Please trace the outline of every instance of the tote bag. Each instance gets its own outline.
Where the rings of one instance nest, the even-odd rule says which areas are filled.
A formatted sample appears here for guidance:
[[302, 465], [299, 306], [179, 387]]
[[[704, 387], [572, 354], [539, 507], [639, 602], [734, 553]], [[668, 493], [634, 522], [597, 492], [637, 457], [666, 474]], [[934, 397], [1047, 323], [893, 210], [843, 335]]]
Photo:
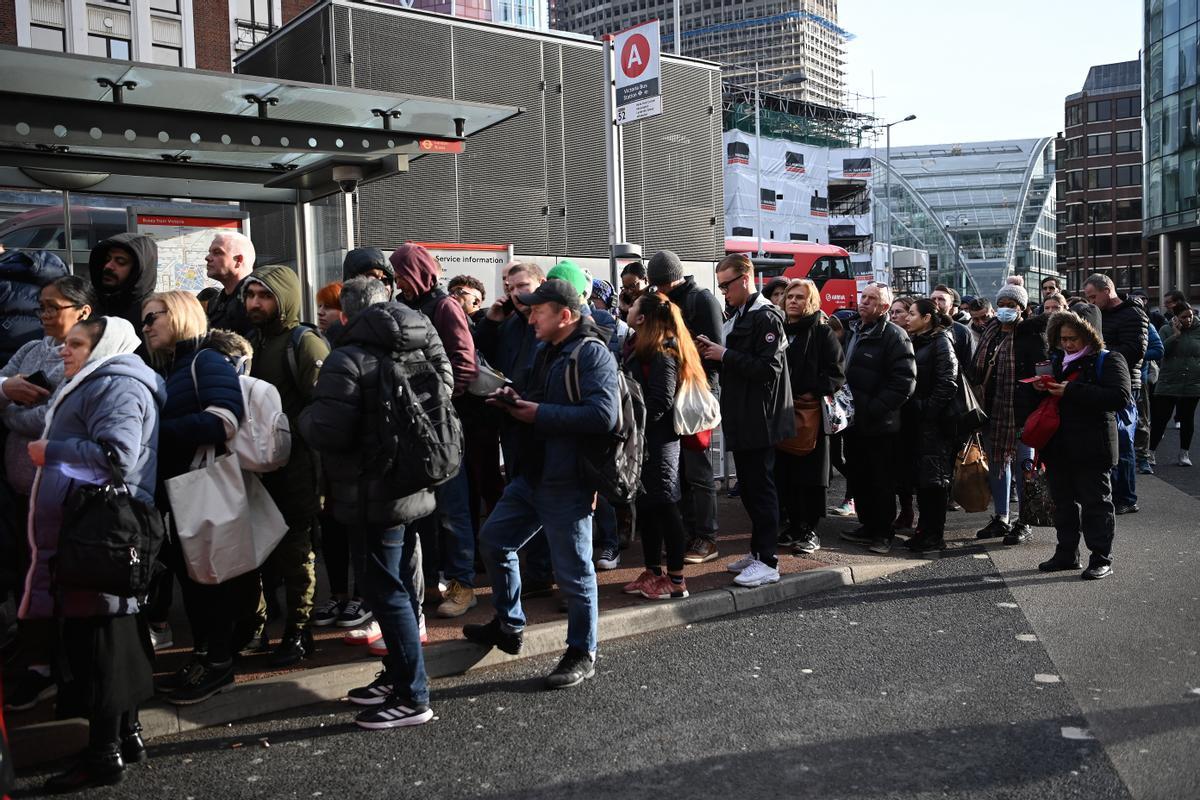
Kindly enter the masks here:
[[966, 512], [975, 513], [987, 510], [991, 501], [991, 493], [989, 481], [988, 464], [978, 435], [971, 438], [960, 452], [956, 460], [953, 487], [953, 498]]
[[206, 447], [198, 451], [191, 471], [165, 481], [175, 528], [184, 556], [189, 577], [201, 584], [218, 584], [259, 567], [288, 529], [283, 517], [256, 475], [243, 472], [236, 454], [230, 453], [216, 458], [214, 448]]
[[794, 401], [794, 408], [796, 435], [780, 442], [775, 446], [778, 450], [792, 455], [801, 456], [807, 455], [815, 449], [822, 424], [821, 399], [817, 398], [810, 400], [798, 399]]
[[707, 386], [693, 382], [683, 383], [676, 395], [673, 407], [673, 420], [675, 432], [682, 437], [712, 430], [721, 425], [720, 403]]

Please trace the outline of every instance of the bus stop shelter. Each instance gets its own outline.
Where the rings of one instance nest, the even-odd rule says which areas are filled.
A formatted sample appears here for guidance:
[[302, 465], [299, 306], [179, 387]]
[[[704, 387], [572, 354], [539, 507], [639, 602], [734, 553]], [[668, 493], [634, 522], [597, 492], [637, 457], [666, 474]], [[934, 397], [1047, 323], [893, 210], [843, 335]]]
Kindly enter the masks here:
[[312, 204], [341, 195], [345, 204], [343, 239], [346, 250], [355, 247], [353, 194], [361, 184], [406, 172], [411, 159], [463, 153], [469, 137], [521, 113], [521, 108], [161, 66], [0, 46], [0, 108], [0, 187], [62, 190], [65, 229], [71, 231], [69, 192], [86, 190], [141, 201], [149, 198], [280, 204], [293, 214], [296, 263], [309, 304], [313, 293]]

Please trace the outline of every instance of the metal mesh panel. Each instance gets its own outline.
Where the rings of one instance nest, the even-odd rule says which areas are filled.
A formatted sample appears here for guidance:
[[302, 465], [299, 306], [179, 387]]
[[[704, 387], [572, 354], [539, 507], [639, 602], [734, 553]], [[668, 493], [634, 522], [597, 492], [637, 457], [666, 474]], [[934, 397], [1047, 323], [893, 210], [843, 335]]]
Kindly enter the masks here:
[[284, 264], [295, 267], [297, 257], [296, 248], [294, 207], [287, 205], [247, 202], [242, 206], [249, 215], [249, 224], [252, 241], [255, 247], [257, 265]]
[[[330, 83], [331, 71], [329, 67], [329, 46], [327, 35], [330, 9], [326, 9], [296, 25], [286, 36], [278, 38], [274, 48], [276, 59], [273, 71], [261, 74], [269, 76], [316, 83]], [[238, 71], [254, 74], [247, 68]]]
[[565, 165], [563, 150], [564, 129], [561, 60], [561, 45], [548, 42], [543, 45], [543, 73], [546, 84], [544, 96], [545, 162], [548, 206], [548, 253], [566, 253], [567, 243], [565, 210], [566, 206]]
[[364, 185], [359, 191], [361, 230], [359, 237], [361, 245], [390, 248], [407, 240], [461, 242], [458, 219], [453, 157], [426, 156], [412, 162], [410, 172]]
[[402, 16], [355, 8], [352, 12], [354, 71], [356, 88], [439, 97], [451, 97], [451, 26], [409, 16]]
[[566, 250], [568, 254], [603, 256], [608, 254], [605, 133], [604, 128], [604, 103], [603, 56], [600, 50], [563, 44], [562, 51], [564, 151], [566, 166]]
[[332, 21], [333, 57], [331, 61], [331, 71], [334, 84], [342, 86], [355, 86], [354, 66], [351, 56], [353, 52], [351, 17], [350, 9], [339, 6], [333, 6], [328, 9]]
[[456, 99], [523, 106], [527, 112], [472, 137], [459, 161], [460, 231], [467, 242], [512, 243], [518, 252], [540, 254], [547, 253], [546, 184], [542, 140], [541, 42], [511, 36], [499, 47], [496, 32], [464, 28], [454, 30], [455, 77]]

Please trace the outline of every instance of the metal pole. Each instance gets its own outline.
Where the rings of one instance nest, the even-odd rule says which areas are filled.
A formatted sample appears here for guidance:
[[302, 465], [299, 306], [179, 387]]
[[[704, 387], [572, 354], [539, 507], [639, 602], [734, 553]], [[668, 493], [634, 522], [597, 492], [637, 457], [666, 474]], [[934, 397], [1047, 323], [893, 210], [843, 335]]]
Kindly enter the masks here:
[[680, 0], [674, 0], [673, 7], [673, 17], [674, 31], [673, 35], [674, 51], [675, 55], [681, 55], [681, 32], [680, 9]]
[[892, 224], [893, 226], [890, 190], [890, 131], [892, 124], [885, 125], [886, 137], [885, 162], [885, 193], [887, 205], [886, 226], [887, 281], [891, 282], [893, 270], [892, 260]]
[[70, 207], [70, 192], [67, 190], [62, 190], [64, 226], [65, 250], [66, 255], [65, 262], [69, 273], [73, 273], [74, 269], [74, 260], [72, 230], [72, 219]]
[[616, 93], [615, 89], [616, 55], [614, 38], [606, 35], [604, 64], [605, 74], [606, 134], [606, 169], [608, 201], [608, 219], [610, 278], [613, 285], [619, 285], [619, 273], [614, 250], [615, 245], [625, 241], [625, 218], [623, 160], [623, 131], [616, 121]]
[[354, 192], [343, 192], [343, 197], [345, 221], [345, 225], [344, 229], [345, 237], [344, 244], [347, 252], [355, 248], [354, 199]]
[[756, 194], [755, 198], [756, 210], [756, 221], [755, 230], [757, 238], [757, 254], [762, 254], [762, 218], [761, 209], [762, 205], [761, 176], [762, 145], [760, 123], [760, 100], [759, 87], [760, 75], [757, 60], [755, 66], [754, 116], [755, 132], [755, 158]]

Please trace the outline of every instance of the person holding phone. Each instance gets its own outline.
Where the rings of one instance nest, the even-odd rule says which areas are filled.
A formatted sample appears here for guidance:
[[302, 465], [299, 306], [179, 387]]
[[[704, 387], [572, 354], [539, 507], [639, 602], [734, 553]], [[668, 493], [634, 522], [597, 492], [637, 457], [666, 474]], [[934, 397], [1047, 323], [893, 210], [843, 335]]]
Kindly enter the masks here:
[[[0, 419], [8, 432], [4, 449], [5, 474], [15, 502], [1, 512], [9, 516], [14, 530], [25, 531], [29, 500], [36, 471], [27, 449], [30, 443], [40, 438], [44, 428], [50, 397], [64, 380], [64, 367], [60, 349], [69, 330], [77, 323], [89, 317], [96, 305], [96, 296], [91, 285], [86, 279], [75, 276], [64, 276], [44, 286], [40, 292], [38, 313], [44, 336], [22, 346], [0, 372]], [[50, 673], [50, 645], [54, 630], [43, 622], [22, 622], [20, 636], [30, 656], [26, 671], [10, 686], [5, 698], [5, 707], [11, 710], [27, 710], [55, 693], [55, 685]], [[17, 537], [17, 574], [24, 575], [29, 563], [29, 546], [26, 537]]]

